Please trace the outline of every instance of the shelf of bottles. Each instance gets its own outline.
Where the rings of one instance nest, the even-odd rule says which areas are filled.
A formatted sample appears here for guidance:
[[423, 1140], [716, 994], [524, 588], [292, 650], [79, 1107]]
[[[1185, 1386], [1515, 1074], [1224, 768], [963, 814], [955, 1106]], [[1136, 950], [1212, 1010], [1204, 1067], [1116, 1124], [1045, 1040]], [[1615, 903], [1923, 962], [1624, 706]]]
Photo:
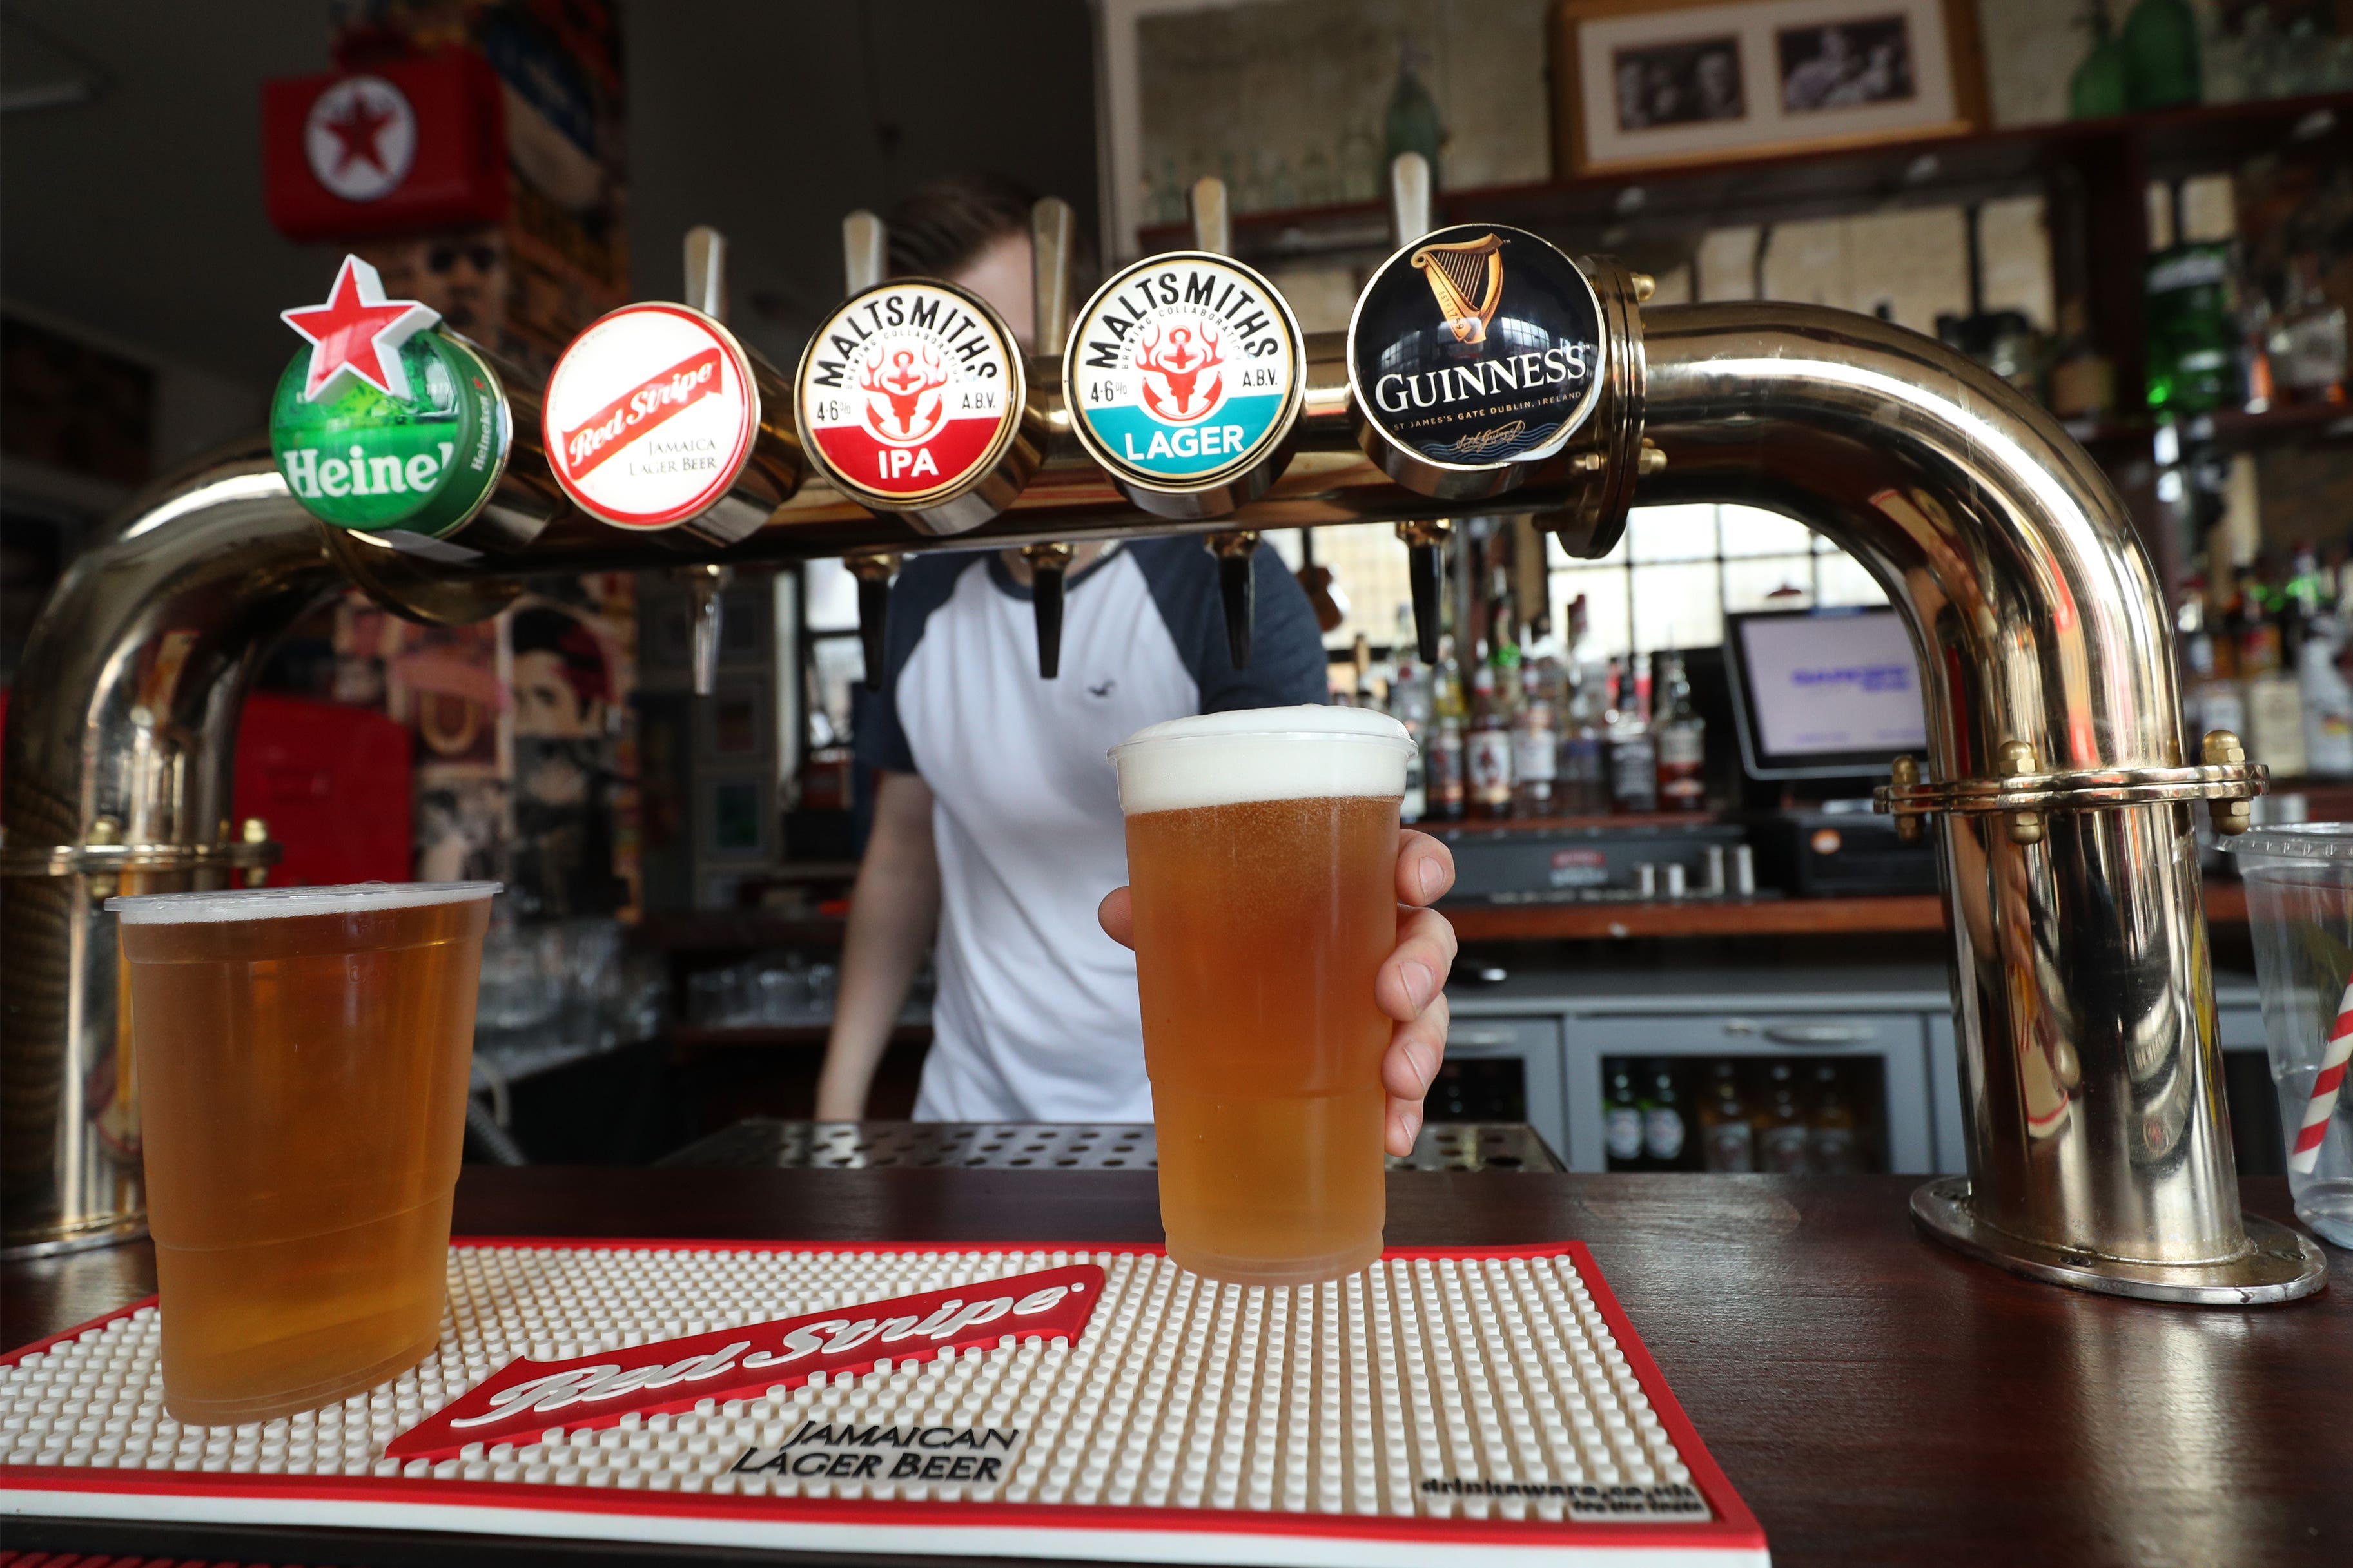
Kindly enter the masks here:
[[1777, 1054], [1771, 1057], [1602, 1058], [1605, 1143], [1609, 1171], [1757, 1173], [1786, 1174], [1841, 1174], [1888, 1171], [1884, 1068], [1877, 1058], [1830, 1058]]

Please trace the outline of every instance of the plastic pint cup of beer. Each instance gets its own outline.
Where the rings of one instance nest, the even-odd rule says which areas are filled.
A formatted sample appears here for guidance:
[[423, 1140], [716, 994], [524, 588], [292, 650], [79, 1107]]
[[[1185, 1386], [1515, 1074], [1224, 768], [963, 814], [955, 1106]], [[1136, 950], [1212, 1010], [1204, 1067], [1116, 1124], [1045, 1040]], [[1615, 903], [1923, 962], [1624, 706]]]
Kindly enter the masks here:
[[1375, 1002], [1376, 972], [1396, 944], [1399, 808], [1412, 742], [1397, 721], [1365, 709], [1300, 707], [1215, 713], [1147, 727], [1113, 750], [1124, 819], [1145, 1057], [1154, 1099], [1161, 1211], [1169, 1258], [1208, 1278], [1245, 1285], [1287, 1286], [1334, 1279], [1371, 1264], [1383, 1247], [1386, 1093], [1379, 1072], [1392, 1027]]
[[494, 881], [164, 894], [113, 898], [129, 984], [132, 1049], [141, 1087], [146, 1184], [159, 1286], [164, 1407], [189, 1425], [250, 1424], [319, 1407], [375, 1385], [418, 1363], [438, 1342], [454, 1188], [460, 1160], [480, 958]]

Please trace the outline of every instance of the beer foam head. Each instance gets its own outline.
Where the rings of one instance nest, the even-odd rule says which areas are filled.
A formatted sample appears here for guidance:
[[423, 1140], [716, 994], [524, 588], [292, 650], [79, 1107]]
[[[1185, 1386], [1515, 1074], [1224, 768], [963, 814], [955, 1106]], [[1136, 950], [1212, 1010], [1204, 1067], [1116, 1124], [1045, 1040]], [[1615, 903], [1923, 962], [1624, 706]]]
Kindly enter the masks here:
[[375, 912], [491, 898], [503, 888], [496, 880], [439, 883], [364, 883], [332, 886], [118, 896], [108, 900], [103, 907], [127, 924], [195, 923]]
[[1385, 714], [1364, 709], [1304, 705], [1209, 713], [1152, 725], [1136, 732], [1107, 753], [1117, 768], [1123, 809], [1128, 815], [1261, 801], [1342, 796], [1401, 796], [1413, 742], [1402, 724]]

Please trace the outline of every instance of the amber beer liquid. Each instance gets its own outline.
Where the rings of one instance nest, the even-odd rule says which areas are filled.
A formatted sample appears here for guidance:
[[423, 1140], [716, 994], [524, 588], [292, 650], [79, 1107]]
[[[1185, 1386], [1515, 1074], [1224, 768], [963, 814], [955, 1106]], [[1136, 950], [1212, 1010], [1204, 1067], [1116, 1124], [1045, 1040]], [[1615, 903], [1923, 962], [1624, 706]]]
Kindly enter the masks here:
[[1301, 707], [1206, 715], [1148, 728], [1114, 749], [1124, 815], [1145, 1045], [1157, 1133], [1161, 1210], [1169, 1257], [1208, 1279], [1250, 1285], [1289, 1285], [1333, 1279], [1371, 1264], [1383, 1246], [1385, 1092], [1379, 1068], [1392, 1029], [1373, 998], [1376, 971], [1396, 944], [1394, 881], [1406, 764], [1414, 745], [1397, 721], [1366, 710]]
[[419, 1362], [438, 1342], [454, 1186], [460, 1158], [480, 956], [495, 882], [155, 895], [113, 899], [133, 1005], [132, 1045], [142, 1089], [145, 1168], [159, 1288], [165, 1409], [186, 1425], [241, 1425], [319, 1407], [383, 1382]]

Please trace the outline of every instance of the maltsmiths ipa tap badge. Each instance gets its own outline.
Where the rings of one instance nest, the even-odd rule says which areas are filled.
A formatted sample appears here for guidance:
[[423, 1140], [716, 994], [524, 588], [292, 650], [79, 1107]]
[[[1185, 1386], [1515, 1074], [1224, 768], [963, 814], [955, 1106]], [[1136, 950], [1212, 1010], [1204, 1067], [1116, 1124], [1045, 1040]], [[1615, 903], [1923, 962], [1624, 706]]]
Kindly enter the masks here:
[[386, 300], [376, 270], [355, 257], [345, 258], [327, 302], [282, 311], [282, 319], [310, 344], [291, 362], [276, 389], [271, 413], [272, 448], [280, 470], [300, 504], [326, 522], [358, 531], [447, 536], [473, 518], [497, 485], [507, 460], [512, 434], [505, 398], [491, 367], [465, 343], [437, 330], [438, 313], [418, 301]]
[[1301, 334], [1286, 301], [1255, 271], [1218, 255], [1190, 251], [1162, 254], [1131, 265], [1108, 279], [1082, 309], [1063, 360], [1064, 395], [1077, 435], [1094, 458], [1138, 505], [1166, 515], [1213, 515], [1160, 502], [1225, 490], [1223, 510], [1264, 490], [1286, 461], [1300, 404]]
[[795, 381], [805, 449], [838, 489], [871, 510], [915, 518], [943, 508], [1009, 465], [1028, 395], [1021, 357], [1009, 330], [989, 307], [960, 288], [930, 279], [888, 280], [852, 296], [834, 311], [807, 346]]
[[1350, 324], [1347, 357], [1355, 423], [1366, 454], [1401, 481], [1426, 493], [1458, 494], [1505, 487], [1528, 468], [1558, 452], [1591, 412], [1598, 395], [1602, 349], [1599, 304], [1588, 281], [1567, 257], [1538, 236], [1494, 225], [1467, 225], [1435, 231], [1396, 253], [1377, 272], [1361, 295]]

